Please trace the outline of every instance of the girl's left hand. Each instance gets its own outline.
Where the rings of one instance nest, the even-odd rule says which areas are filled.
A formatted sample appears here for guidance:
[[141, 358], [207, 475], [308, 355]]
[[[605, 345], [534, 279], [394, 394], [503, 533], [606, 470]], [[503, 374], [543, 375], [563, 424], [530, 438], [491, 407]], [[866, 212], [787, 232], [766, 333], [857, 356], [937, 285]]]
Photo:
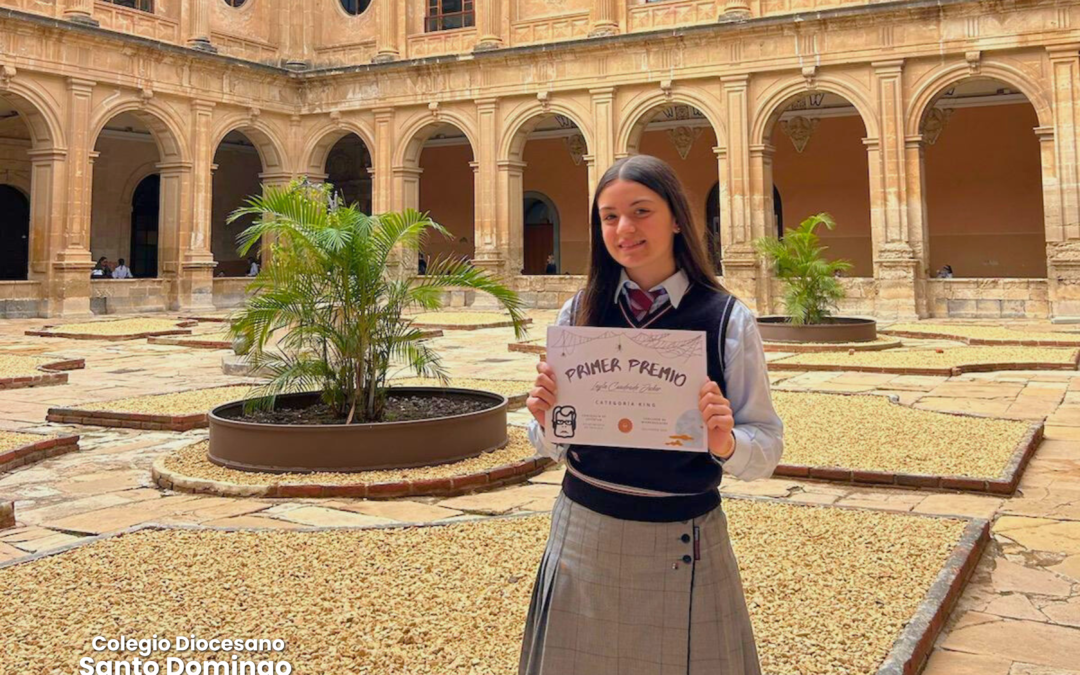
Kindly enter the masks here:
[[724, 397], [715, 381], [709, 380], [701, 389], [699, 395], [699, 409], [708, 434], [708, 448], [713, 454], [722, 459], [727, 459], [734, 450], [734, 438], [732, 432], [735, 424], [729, 400]]

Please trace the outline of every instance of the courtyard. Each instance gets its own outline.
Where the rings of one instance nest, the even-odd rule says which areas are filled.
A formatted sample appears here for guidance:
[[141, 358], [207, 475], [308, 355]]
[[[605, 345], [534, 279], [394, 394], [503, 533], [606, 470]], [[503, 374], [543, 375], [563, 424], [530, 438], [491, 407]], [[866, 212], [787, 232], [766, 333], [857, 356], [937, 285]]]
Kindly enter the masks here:
[[[191, 326], [191, 343], [155, 344], [146, 333], [184, 323], [181, 316], [132, 317], [130, 340], [27, 335], [59, 321], [14, 318], [0, 323], [0, 362], [13, 387], [0, 390], [0, 460], [0, 504], [13, 501], [15, 525], [0, 531], [0, 653], [0, 674], [71, 669], [89, 651], [91, 637], [138, 634], [266, 637], [286, 640], [285, 656], [298, 672], [513, 673], [533, 578], [564, 469], [536, 462], [522, 431], [530, 416], [522, 407], [510, 412], [510, 445], [488, 456], [428, 469], [320, 475], [249, 474], [205, 462], [205, 409], [241, 395], [259, 380], [223, 372], [228, 350], [207, 348], [198, 336], [221, 336], [221, 312]], [[857, 353], [859, 364], [889, 364], [972, 348], [964, 340], [986, 334], [1007, 343], [978, 347], [995, 370], [934, 375], [842, 369], [849, 352], [832, 353], [835, 370], [771, 370], [776, 405], [789, 430], [783, 472], [752, 484], [726, 478], [722, 490], [766, 673], [880, 674], [928, 652], [928, 675], [1074, 675], [1080, 663], [1080, 377], [1068, 345], [1080, 338], [1076, 326], [1015, 322], [922, 323], [926, 337], [904, 337], [896, 349]], [[514, 330], [505, 326], [458, 330], [452, 324], [476, 323], [463, 311], [442, 319], [443, 336], [432, 338], [456, 382], [515, 396], [528, 389], [537, 355], [510, 350]], [[1010, 341], [1014, 333], [1033, 336], [1071, 354], [1035, 364]], [[530, 309], [530, 339], [540, 337], [557, 312]], [[464, 476], [484, 476], [485, 483], [441, 494]], [[117, 325], [78, 329], [115, 339]], [[51, 363], [66, 380], [33, 378]], [[792, 353], [769, 351], [769, 362], [798, 361]]]

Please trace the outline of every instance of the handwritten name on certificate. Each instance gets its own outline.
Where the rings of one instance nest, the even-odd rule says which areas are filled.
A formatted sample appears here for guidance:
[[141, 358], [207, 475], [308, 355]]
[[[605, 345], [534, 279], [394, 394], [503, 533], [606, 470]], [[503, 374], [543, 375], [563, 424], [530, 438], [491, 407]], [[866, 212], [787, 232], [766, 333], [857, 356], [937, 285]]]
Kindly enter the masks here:
[[687, 331], [559, 326], [551, 326], [547, 334], [547, 360], [555, 372], [557, 389], [556, 404], [548, 413], [544, 432], [549, 442], [684, 451], [707, 451], [707, 437], [698, 406], [700, 388], [708, 381], [706, 354], [706, 334], [701, 331]]

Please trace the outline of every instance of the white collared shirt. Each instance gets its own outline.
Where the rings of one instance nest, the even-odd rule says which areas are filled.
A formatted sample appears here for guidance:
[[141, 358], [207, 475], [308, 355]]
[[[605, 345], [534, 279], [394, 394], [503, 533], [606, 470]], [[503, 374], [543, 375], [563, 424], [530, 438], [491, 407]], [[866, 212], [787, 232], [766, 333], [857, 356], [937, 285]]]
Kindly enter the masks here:
[[[779, 462], [783, 451], [783, 423], [773, 407], [763, 347], [754, 316], [746, 305], [737, 301], [732, 308], [723, 351], [717, 346], [718, 353], [725, 354], [724, 371], [726, 395], [730, 402], [735, 423], [736, 450], [724, 463], [725, 473], [744, 481], [768, 478]], [[545, 441], [539, 422], [530, 420], [528, 431], [530, 440], [539, 453], [559, 461], [563, 459], [568, 447], [564, 444], [550, 444]], [[676, 310], [691, 283], [681, 270], [651, 290], [663, 286]], [[571, 325], [571, 299], [563, 305], [555, 325]], [[615, 302], [627, 282], [637, 287], [622, 271]]]

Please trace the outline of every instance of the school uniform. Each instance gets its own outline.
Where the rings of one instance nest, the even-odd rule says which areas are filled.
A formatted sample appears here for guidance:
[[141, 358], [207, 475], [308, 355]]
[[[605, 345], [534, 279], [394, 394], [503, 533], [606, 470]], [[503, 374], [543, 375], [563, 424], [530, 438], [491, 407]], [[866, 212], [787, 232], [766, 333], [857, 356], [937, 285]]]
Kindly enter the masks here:
[[[697, 330], [707, 333], [707, 375], [721, 386], [733, 409], [736, 448], [726, 461], [704, 453], [546, 443], [540, 425], [532, 421], [528, 437], [540, 453], [566, 462], [567, 473], [554, 509], [548, 543], [536, 579], [522, 647], [519, 675], [760, 675], [760, 667], [737, 563], [732, 551], [718, 489], [724, 471], [745, 481], [770, 476], [781, 456], [783, 425], [772, 406], [761, 341], [750, 309], [722, 291], [690, 283], [681, 270], [646, 294], [623, 274], [615, 297], [599, 324], [604, 327]], [[564, 305], [556, 324], [571, 325], [573, 299]]]

